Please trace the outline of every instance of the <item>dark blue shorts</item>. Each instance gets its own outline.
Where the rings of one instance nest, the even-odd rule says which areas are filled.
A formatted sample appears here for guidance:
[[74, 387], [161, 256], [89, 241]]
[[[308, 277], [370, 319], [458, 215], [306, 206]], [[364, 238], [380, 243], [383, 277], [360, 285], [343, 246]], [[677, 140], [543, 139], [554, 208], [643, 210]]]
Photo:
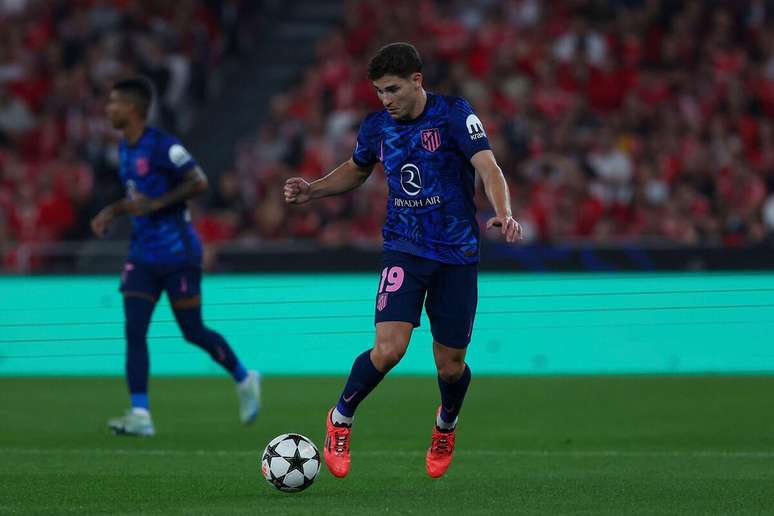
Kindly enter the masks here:
[[465, 348], [470, 342], [477, 303], [477, 265], [451, 265], [409, 254], [385, 250], [382, 261], [382, 268], [376, 300], [375, 315], [375, 322], [400, 321], [409, 322], [415, 327], [419, 326], [423, 303], [431, 325], [431, 333], [436, 341], [446, 346], [456, 348]]
[[157, 299], [162, 291], [166, 291], [170, 301], [197, 296], [201, 294], [201, 281], [202, 271], [200, 266], [186, 263], [176, 264], [151, 264], [129, 260], [125, 263], [121, 278], [120, 292], [134, 292], [146, 294]]

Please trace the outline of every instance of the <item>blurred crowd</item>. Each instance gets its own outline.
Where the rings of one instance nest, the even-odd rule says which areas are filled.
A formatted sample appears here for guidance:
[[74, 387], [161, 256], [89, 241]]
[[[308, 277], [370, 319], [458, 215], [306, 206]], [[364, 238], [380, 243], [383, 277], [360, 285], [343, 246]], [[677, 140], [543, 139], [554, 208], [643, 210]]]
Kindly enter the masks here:
[[88, 221], [98, 208], [118, 197], [116, 135], [104, 118], [105, 97], [111, 83], [118, 77], [141, 73], [153, 80], [159, 98], [153, 118], [172, 131], [185, 130], [195, 119], [196, 111], [213, 98], [219, 69], [229, 60], [239, 60], [242, 31], [247, 19], [241, 15], [241, 1], [178, 0], [174, 2], [115, 0], [0, 0], [0, 245], [0, 268], [14, 269], [26, 251], [24, 244], [89, 238]]
[[[362, 188], [347, 196], [291, 207], [283, 203], [281, 185], [288, 176], [319, 177], [351, 156], [360, 120], [380, 105], [366, 74], [367, 59], [384, 43], [410, 40], [422, 53], [426, 90], [467, 97], [483, 122], [495, 154], [509, 182], [515, 214], [530, 241], [554, 243], [580, 240], [601, 243], [645, 242], [736, 246], [765, 240], [774, 228], [774, 9], [768, 0], [555, 0], [375, 1], [347, 1], [342, 25], [316, 45], [317, 60], [296, 83], [272, 98], [264, 123], [235, 146], [234, 169], [212, 174], [216, 188], [209, 200], [194, 207], [197, 226], [211, 248], [222, 242], [309, 239], [325, 246], [378, 244], [385, 207], [386, 186], [380, 166]], [[208, 79], [234, 45], [227, 42], [239, 20], [239, 2], [178, 1], [173, 3], [128, 1], [32, 2], [4, 1], [0, 29], [0, 242], [85, 237], [84, 225], [101, 195], [98, 170], [107, 170], [115, 156], [105, 151], [110, 134], [102, 115], [101, 96], [110, 80], [122, 71], [140, 71], [154, 79], [161, 97], [158, 117], [168, 129], [183, 130], [195, 118], [194, 106], [208, 99]], [[482, 221], [490, 212], [489, 205], [480, 187], [477, 200]]]
[[[347, 197], [324, 200], [302, 207], [285, 207], [278, 186], [291, 174], [316, 179], [351, 155], [359, 122], [368, 111], [381, 108], [365, 73], [367, 60], [379, 46], [398, 39], [415, 43], [424, 59], [426, 90], [469, 98], [481, 119], [510, 186], [515, 214], [524, 227], [527, 240], [553, 243], [579, 240], [603, 243], [642, 242], [736, 246], [763, 240], [774, 228], [774, 19], [771, 1], [569, 0], [546, 2], [536, 0], [394, 1], [386, 8], [382, 2], [368, 0], [349, 3], [342, 28], [319, 43], [317, 61], [295, 87], [274, 97], [266, 123], [238, 145], [234, 170], [223, 176], [220, 199], [201, 225], [209, 239], [310, 237], [325, 245], [379, 241], [385, 206], [385, 181], [378, 167], [364, 187]], [[479, 187], [478, 203], [483, 221], [491, 209]]]

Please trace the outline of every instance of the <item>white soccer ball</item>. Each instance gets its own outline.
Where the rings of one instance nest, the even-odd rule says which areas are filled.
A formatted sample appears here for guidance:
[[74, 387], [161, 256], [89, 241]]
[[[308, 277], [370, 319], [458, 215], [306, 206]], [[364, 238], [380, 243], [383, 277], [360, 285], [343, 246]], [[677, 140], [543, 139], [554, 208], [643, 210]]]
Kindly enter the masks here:
[[261, 457], [261, 470], [264, 477], [268, 482], [281, 491], [286, 492], [299, 492], [310, 486], [318, 475], [321, 467], [321, 459], [318, 449], [311, 440], [302, 435], [294, 433], [286, 433], [278, 436], [271, 440], [265, 448]]

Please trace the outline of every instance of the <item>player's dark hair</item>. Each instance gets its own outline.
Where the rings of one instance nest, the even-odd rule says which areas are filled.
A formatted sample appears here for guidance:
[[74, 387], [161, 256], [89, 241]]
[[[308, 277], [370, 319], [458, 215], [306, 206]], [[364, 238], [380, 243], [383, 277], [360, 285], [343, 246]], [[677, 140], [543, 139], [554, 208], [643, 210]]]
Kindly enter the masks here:
[[403, 78], [407, 78], [413, 74], [422, 71], [422, 62], [419, 54], [417, 50], [413, 45], [403, 42], [397, 42], [386, 45], [378, 50], [369, 63], [367, 72], [369, 80], [374, 81], [379, 79], [386, 75], [392, 75]]
[[124, 95], [135, 104], [139, 112], [143, 117], [147, 116], [149, 110], [153, 99], [153, 87], [151, 81], [145, 77], [141, 76], [135, 76], [122, 79], [115, 82], [110, 90], [119, 92]]

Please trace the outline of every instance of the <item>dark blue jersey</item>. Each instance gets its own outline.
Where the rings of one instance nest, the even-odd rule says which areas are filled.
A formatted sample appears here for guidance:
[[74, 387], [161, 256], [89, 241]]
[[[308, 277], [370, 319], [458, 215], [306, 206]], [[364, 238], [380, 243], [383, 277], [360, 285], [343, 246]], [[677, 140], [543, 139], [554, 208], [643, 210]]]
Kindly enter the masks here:
[[[124, 140], [120, 141], [119, 152], [120, 178], [125, 187], [128, 199], [137, 193], [153, 198], [162, 196], [176, 187], [183, 179], [185, 173], [196, 166], [196, 162], [176, 138], [149, 126], [135, 145], [130, 145]], [[202, 255], [201, 243], [192, 225], [185, 200], [147, 215], [131, 217], [133, 229], [129, 257], [136, 261], [154, 264], [189, 263], [199, 263]]]
[[490, 148], [482, 123], [474, 113], [469, 103], [465, 99], [427, 93], [426, 107], [418, 118], [408, 121], [397, 121], [391, 118], [386, 110], [368, 115], [361, 125], [353, 158], [358, 166], [367, 167], [379, 161], [383, 163], [389, 189], [386, 220], [383, 228], [384, 250], [405, 252], [449, 264], [471, 264], [479, 261], [479, 233], [474, 204], [475, 172], [470, 160], [475, 153]]

